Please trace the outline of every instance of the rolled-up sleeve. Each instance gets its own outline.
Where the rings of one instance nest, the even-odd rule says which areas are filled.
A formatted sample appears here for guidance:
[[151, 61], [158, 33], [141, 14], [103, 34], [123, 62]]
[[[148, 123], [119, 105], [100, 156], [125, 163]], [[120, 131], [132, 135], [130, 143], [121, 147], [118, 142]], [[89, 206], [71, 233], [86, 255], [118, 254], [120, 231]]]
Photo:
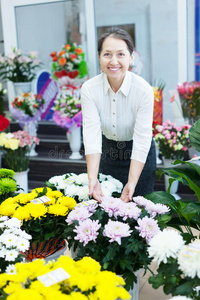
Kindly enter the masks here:
[[143, 163], [145, 163], [147, 158], [148, 153], [151, 145], [152, 135], [152, 125], [153, 117], [154, 97], [153, 90], [151, 86], [149, 85], [148, 84], [144, 90], [143, 89], [139, 90], [137, 97], [139, 100], [140, 98], [139, 103], [138, 110], [136, 116], [134, 131], [133, 138], [133, 147], [131, 157], [131, 159], [134, 159]]
[[82, 86], [81, 91], [81, 100], [83, 119], [83, 140], [85, 151], [85, 155], [97, 153], [101, 153], [102, 151], [102, 140], [101, 127], [101, 123], [99, 113], [95, 102], [92, 95], [91, 94], [89, 86], [87, 86], [87, 82]]

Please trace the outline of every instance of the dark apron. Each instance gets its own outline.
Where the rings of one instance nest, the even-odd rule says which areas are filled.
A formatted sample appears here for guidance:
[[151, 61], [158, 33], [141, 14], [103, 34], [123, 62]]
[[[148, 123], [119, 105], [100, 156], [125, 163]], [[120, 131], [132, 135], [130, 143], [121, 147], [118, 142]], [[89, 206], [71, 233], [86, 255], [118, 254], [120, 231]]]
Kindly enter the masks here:
[[[123, 186], [125, 186], [128, 180], [129, 169], [130, 165], [130, 157], [131, 157], [133, 141], [120, 142], [107, 139], [103, 134], [102, 137], [102, 153], [100, 165], [99, 172], [106, 175], [110, 175], [119, 180], [123, 183]], [[151, 146], [148, 154], [147, 159], [140, 177], [138, 182], [136, 186], [135, 192], [133, 196], [144, 196], [154, 191], [155, 172], [156, 168], [156, 155], [154, 139], [152, 138]]]

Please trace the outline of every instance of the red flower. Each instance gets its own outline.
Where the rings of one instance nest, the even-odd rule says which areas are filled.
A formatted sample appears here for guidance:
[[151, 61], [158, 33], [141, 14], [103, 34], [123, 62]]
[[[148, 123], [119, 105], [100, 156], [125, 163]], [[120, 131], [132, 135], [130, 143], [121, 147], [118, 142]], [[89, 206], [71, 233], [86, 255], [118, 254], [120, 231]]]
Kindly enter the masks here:
[[34, 106], [32, 107], [37, 108], [37, 104], [36, 103], [32, 105]]
[[81, 53], [82, 55], [83, 51], [81, 48], [76, 48], [75, 50], [76, 54], [80, 55]]
[[71, 45], [69, 44], [67, 44], [63, 47], [67, 50], [70, 50], [71, 49]]
[[71, 54], [70, 57], [71, 60], [76, 59], [78, 57], [74, 54]]
[[65, 51], [63, 50], [59, 52], [59, 56], [63, 56], [61, 55], [65, 54]]
[[3, 116], [1, 114], [0, 117], [0, 131], [4, 131], [9, 125], [9, 120]]
[[49, 55], [52, 57], [56, 56], [58, 54], [56, 53], [58, 52], [54, 51]]
[[57, 61], [58, 59], [57, 55], [53, 56], [52, 59], [53, 61]]

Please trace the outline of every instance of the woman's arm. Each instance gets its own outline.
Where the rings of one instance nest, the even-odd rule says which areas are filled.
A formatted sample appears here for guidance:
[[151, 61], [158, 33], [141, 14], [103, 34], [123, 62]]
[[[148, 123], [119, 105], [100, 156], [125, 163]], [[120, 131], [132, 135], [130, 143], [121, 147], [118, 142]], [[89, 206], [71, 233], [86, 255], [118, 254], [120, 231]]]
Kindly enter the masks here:
[[126, 202], [131, 201], [138, 181], [144, 166], [144, 163], [131, 159], [130, 167], [129, 171], [128, 182], [125, 186], [122, 192], [121, 197], [122, 201]]
[[101, 155], [100, 153], [96, 153], [94, 154], [90, 154], [86, 155], [87, 168], [89, 183], [89, 195], [93, 195], [93, 196], [96, 200], [100, 202], [101, 201], [101, 197], [103, 197], [101, 186], [97, 178], [98, 174], [100, 161]]

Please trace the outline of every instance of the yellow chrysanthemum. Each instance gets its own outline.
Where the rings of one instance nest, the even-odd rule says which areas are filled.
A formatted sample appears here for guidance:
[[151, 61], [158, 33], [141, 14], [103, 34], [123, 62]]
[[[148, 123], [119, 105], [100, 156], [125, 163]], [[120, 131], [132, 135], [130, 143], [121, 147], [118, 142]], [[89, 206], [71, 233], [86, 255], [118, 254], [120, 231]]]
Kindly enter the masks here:
[[47, 198], [48, 197], [58, 198], [63, 196], [63, 193], [59, 191], [47, 191], [46, 196], [47, 194]]
[[19, 145], [19, 140], [14, 138], [10, 139], [9, 139], [5, 142], [4, 147], [8, 149], [14, 150], [18, 149]]
[[88, 274], [82, 274], [78, 272], [77, 271], [77, 275], [71, 272], [70, 273], [71, 277], [68, 280], [70, 286], [76, 286], [82, 291], [87, 291], [93, 289], [94, 286], [95, 288], [96, 282], [94, 274], [90, 273], [92, 274], [86, 273]]
[[48, 213], [51, 214], [58, 216], [63, 216], [67, 215], [68, 211], [68, 208], [63, 205], [59, 204], [54, 204], [56, 205], [52, 205], [48, 206]]
[[74, 209], [74, 208], [77, 204], [77, 203], [74, 198], [65, 196], [59, 198], [57, 203], [59, 203], [69, 208], [70, 209]]
[[42, 204], [40, 204], [28, 203], [25, 207], [28, 212], [31, 216], [32, 217], [35, 219], [39, 218], [40, 220], [40, 218], [45, 216], [47, 212], [47, 207]]
[[70, 298], [68, 299], [75, 300], [88, 300], [88, 297], [79, 292], [73, 292], [70, 294]]
[[4, 287], [6, 284], [8, 280], [9, 276], [10, 275], [3, 273], [5, 274], [0, 274], [0, 288]]
[[28, 277], [31, 279], [37, 278], [36, 277], [44, 274], [49, 272], [50, 270], [48, 266], [49, 265], [45, 265], [45, 260], [43, 259], [39, 259], [37, 260], [30, 262], [32, 263], [28, 263], [22, 264], [23, 263], [18, 263], [14, 266], [16, 266], [17, 275], [21, 275], [20, 276], [24, 273], [26, 274], [26, 278]]
[[48, 196], [48, 199], [49, 197], [50, 201], [44, 203], [46, 206], [53, 205], [57, 202], [56, 198]]
[[85, 257], [80, 260], [76, 262], [76, 268], [79, 268], [79, 271], [82, 273], [87, 273], [85, 272], [92, 273], [96, 273], [100, 271], [101, 270], [101, 266], [100, 263], [90, 257]]
[[0, 206], [0, 215], [7, 216], [13, 216], [13, 215], [15, 211], [18, 206], [19, 205], [12, 202], [8, 202], [4, 201]]
[[60, 256], [57, 261], [56, 263], [55, 261], [54, 267], [57, 268], [61, 267], [65, 269], [66, 271], [67, 272], [68, 272], [70, 267], [70, 269], [73, 268], [74, 268], [75, 262], [71, 257], [67, 256]]
[[21, 204], [25, 204], [29, 202], [30, 202], [30, 200], [34, 199], [32, 194], [31, 193], [23, 194], [25, 193], [20, 193], [20, 194], [14, 197], [13, 196], [13, 200], [17, 203]]
[[10, 294], [15, 292], [19, 290], [22, 286], [20, 282], [11, 282], [3, 289], [5, 293]]
[[12, 294], [7, 297], [7, 300], [20, 300], [24, 299], [25, 300], [25, 299], [32, 300], [44, 300], [44, 297], [38, 292], [34, 290], [30, 289], [25, 289], [21, 288], [21, 289]]
[[45, 295], [49, 294], [52, 295], [56, 293], [60, 288], [60, 284], [55, 284], [49, 287], [46, 287], [38, 280], [31, 282], [30, 288], [31, 288], [39, 292], [40, 294]]
[[118, 276], [114, 273], [110, 271], [102, 271], [97, 274], [96, 279], [97, 284], [103, 284], [108, 282], [113, 285], [115, 286], [124, 285], [125, 283], [124, 279], [120, 276]]
[[13, 216], [14, 217], [20, 220], [24, 220], [26, 221], [30, 219], [30, 214], [26, 208], [26, 206], [22, 207], [19, 207], [14, 211]]
[[[44, 191], [45, 187], [41, 187], [39, 188], [34, 189], [30, 192], [32, 193], [36, 193], [37, 196], [39, 192], [40, 193]], [[47, 193], [51, 191], [52, 191], [52, 189], [48, 187], [46, 187], [47, 191]]]

